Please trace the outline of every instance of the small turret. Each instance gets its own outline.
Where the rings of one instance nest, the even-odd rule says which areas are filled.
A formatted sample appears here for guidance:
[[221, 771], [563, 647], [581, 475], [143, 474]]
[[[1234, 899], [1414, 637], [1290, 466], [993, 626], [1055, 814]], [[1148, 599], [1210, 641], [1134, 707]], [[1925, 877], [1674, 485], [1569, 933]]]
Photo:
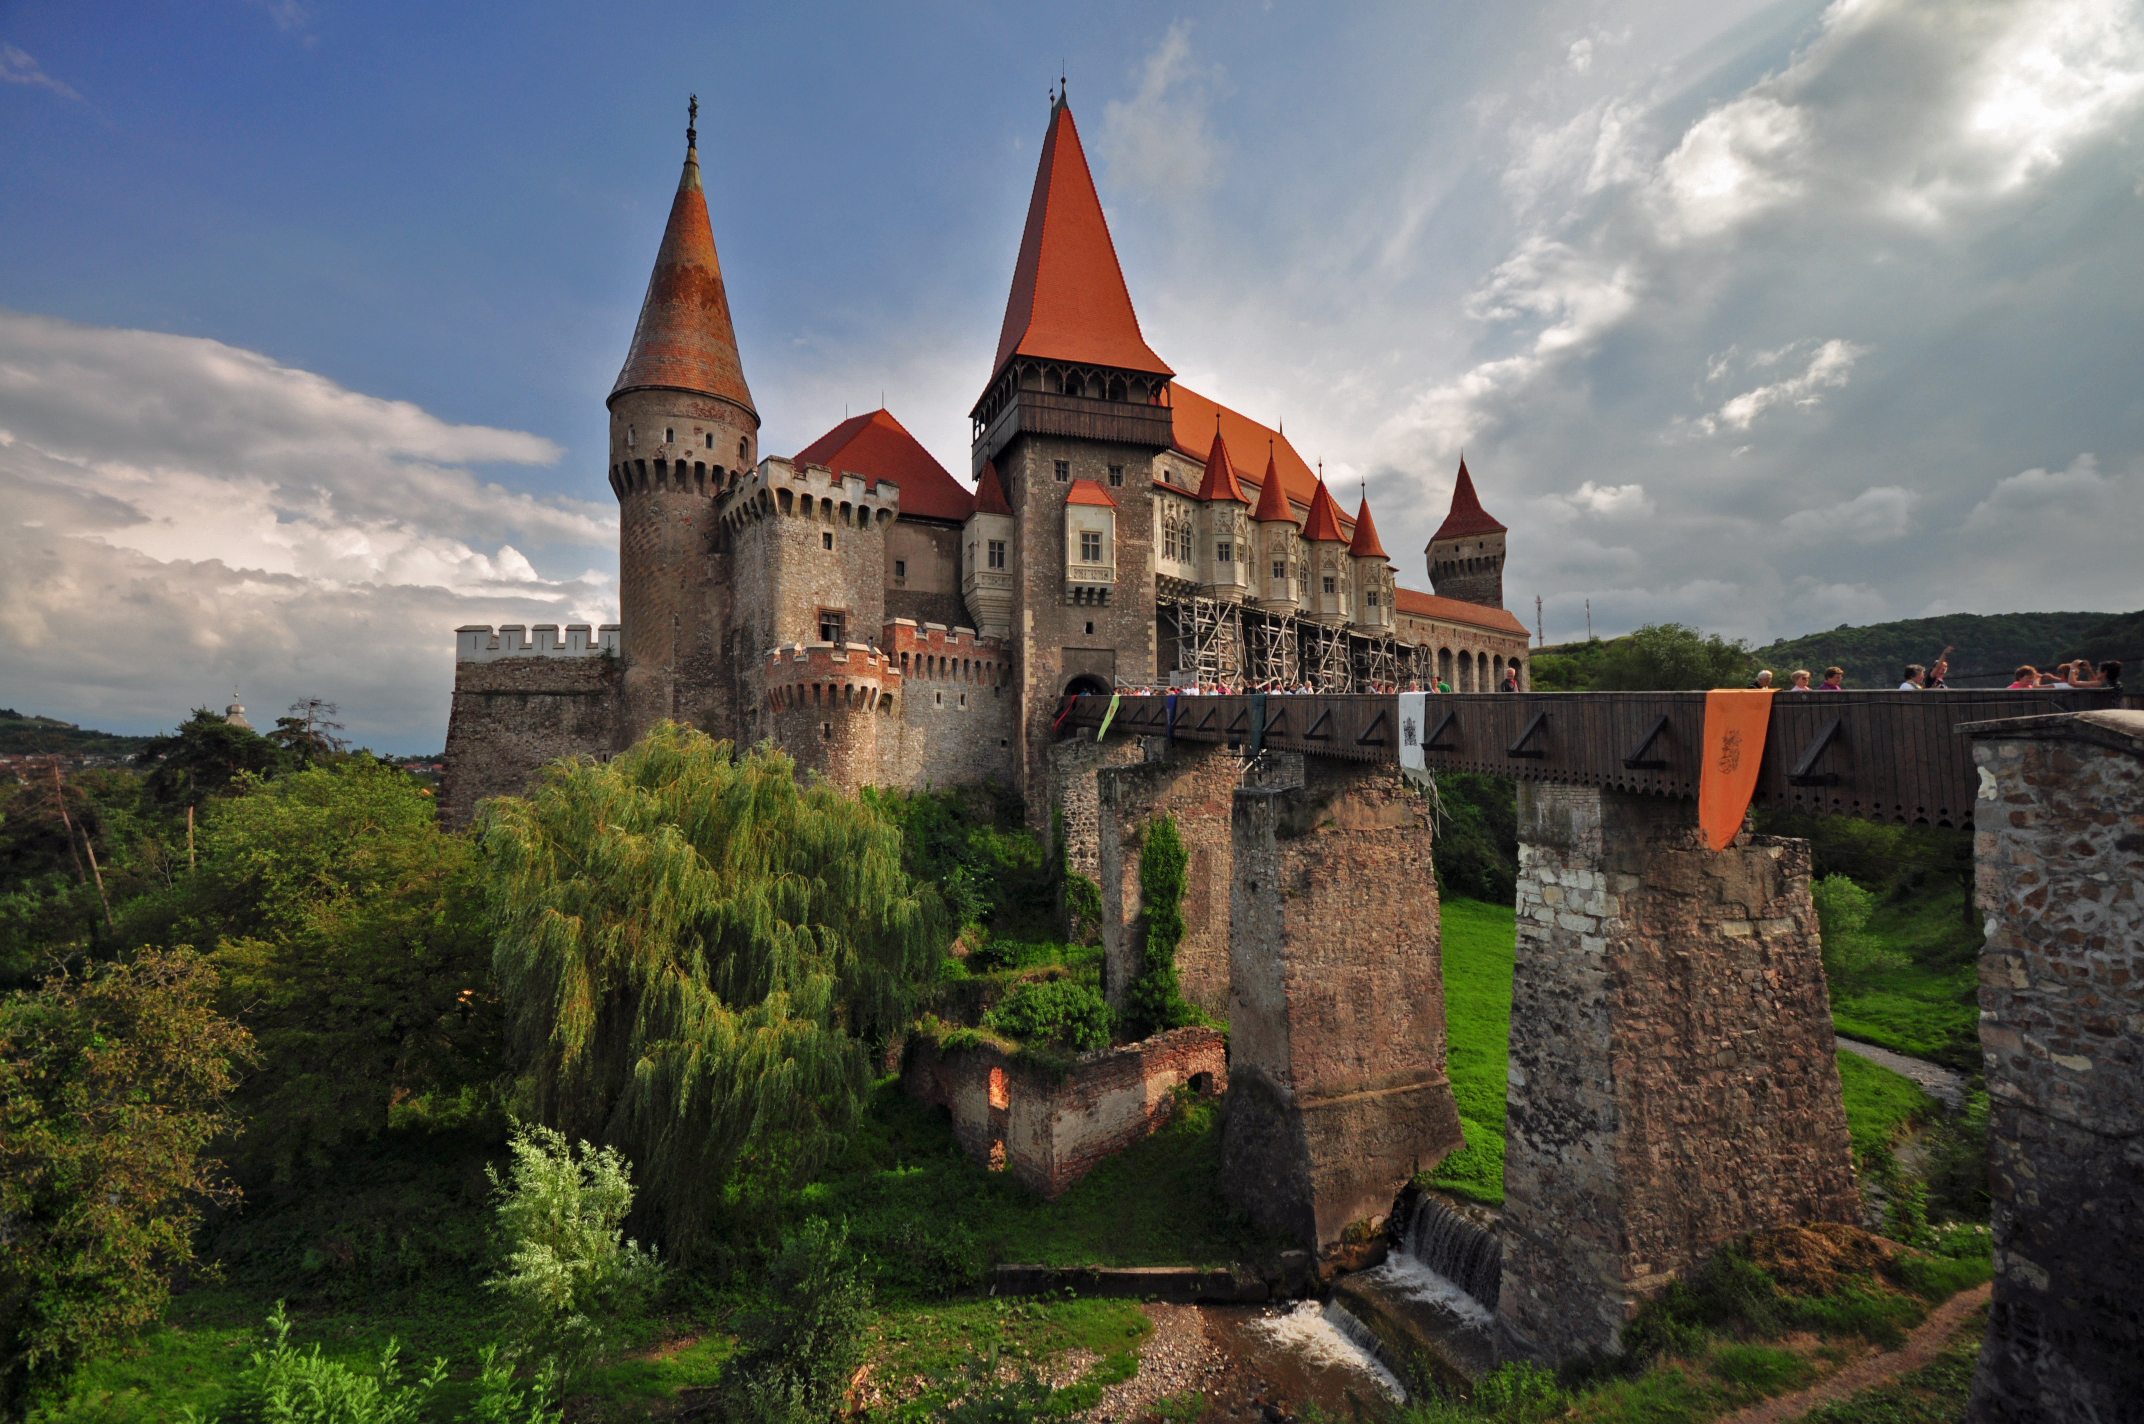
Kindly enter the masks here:
[[1304, 614], [1315, 622], [1330, 625], [1343, 625], [1351, 621], [1353, 606], [1353, 570], [1349, 550], [1350, 540], [1342, 525], [1342, 515], [1322, 476], [1318, 481], [1301, 537], [1308, 544]]
[[1251, 571], [1253, 587], [1262, 591], [1256, 602], [1261, 608], [1275, 612], [1295, 612], [1302, 589], [1301, 550], [1299, 546], [1299, 527], [1279, 473], [1276, 454], [1269, 441], [1269, 457], [1260, 494], [1252, 519], [1256, 529], [1256, 565]]
[[1449, 513], [1426, 547], [1425, 554], [1433, 590], [1437, 595], [1492, 608], [1503, 609], [1502, 572], [1506, 549], [1506, 527], [1485, 512], [1477, 496], [1466, 462], [1462, 455]]
[[1010, 638], [1016, 595], [1015, 519], [994, 462], [986, 460], [977, 486], [974, 512], [969, 517], [963, 530], [962, 595], [967, 611], [985, 637]]
[[1396, 584], [1389, 558], [1381, 546], [1365, 495], [1361, 502], [1349, 551], [1350, 561], [1355, 577], [1356, 600], [1353, 621], [1355, 628], [1368, 633], [1388, 634], [1394, 629], [1394, 596]]
[[1195, 563], [1201, 572], [1200, 590], [1205, 596], [1240, 601], [1249, 589], [1249, 572], [1254, 550], [1250, 543], [1249, 502], [1238, 481], [1216, 416], [1216, 430], [1197, 497], [1201, 544]]

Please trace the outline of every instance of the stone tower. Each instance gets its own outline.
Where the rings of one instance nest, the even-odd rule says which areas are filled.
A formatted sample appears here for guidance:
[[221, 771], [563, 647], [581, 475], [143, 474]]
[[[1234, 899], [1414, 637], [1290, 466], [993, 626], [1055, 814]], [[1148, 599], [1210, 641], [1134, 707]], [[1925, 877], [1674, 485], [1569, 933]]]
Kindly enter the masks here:
[[1155, 677], [1156, 635], [1151, 483], [1154, 457], [1175, 442], [1167, 394], [1173, 371], [1144, 341], [1068, 103], [1061, 96], [1053, 103], [990, 380], [972, 412], [972, 473], [993, 465], [1012, 518], [1006, 570], [1013, 580], [1013, 661], [1019, 680], [1016, 729], [1017, 785], [1032, 809], [1046, 805], [1047, 751], [1060, 698], [1067, 690], [1108, 691], [1118, 678], [1143, 682]]
[[721, 630], [729, 623], [727, 562], [717, 546], [713, 499], [738, 473], [756, 466], [759, 419], [743, 374], [697, 160], [695, 127], [689, 126], [682, 174], [627, 358], [608, 399], [610, 479], [621, 505], [620, 546], [623, 700], [618, 745], [628, 745], [663, 717], [726, 726], [733, 714], [721, 684]]
[[1502, 571], [1505, 557], [1506, 527], [1487, 514], [1480, 503], [1462, 456], [1450, 510], [1425, 550], [1433, 590], [1437, 595], [1492, 608], [1503, 609]]

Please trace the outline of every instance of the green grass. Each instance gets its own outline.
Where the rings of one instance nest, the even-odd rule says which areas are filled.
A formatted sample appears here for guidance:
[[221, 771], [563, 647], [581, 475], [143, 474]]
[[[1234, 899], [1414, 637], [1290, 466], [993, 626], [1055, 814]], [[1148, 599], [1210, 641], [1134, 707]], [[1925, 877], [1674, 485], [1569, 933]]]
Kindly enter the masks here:
[[1515, 949], [1515, 913], [1510, 906], [1453, 898], [1441, 903], [1442, 948], [1448, 1039], [1448, 1067], [1467, 1145], [1440, 1163], [1427, 1177], [1429, 1185], [1490, 1205], [1502, 1205], [1509, 1036]]
[[1833, 996], [1833, 1024], [1843, 1034], [1972, 1074], [1980, 1070], [1976, 957], [1983, 937], [1979, 924], [1965, 922], [1960, 913], [1960, 890], [1947, 885], [1921, 895], [1879, 904], [1865, 931], [1888, 949], [1906, 956], [1909, 962], [1899, 968], [1871, 975], [1866, 985]]
[[1941, 1106], [1909, 1078], [1852, 1053], [1841, 1051], [1837, 1055], [1848, 1122], [1856, 1157], [1864, 1157], [1876, 1149], [1888, 1149], [1906, 1128], [1939, 1115]]
[[1052, 1297], [1013, 1301], [990, 1299], [908, 1304], [883, 1312], [872, 1332], [870, 1359], [874, 1377], [883, 1381], [929, 1380], [927, 1388], [900, 1406], [873, 1411], [873, 1418], [904, 1421], [935, 1418], [956, 1394], [965, 1367], [974, 1355], [991, 1356], [1014, 1368], [1045, 1369], [1055, 1355], [1080, 1348], [1101, 1357], [1075, 1383], [1054, 1392], [1049, 1411], [1057, 1415], [1098, 1403], [1103, 1387], [1131, 1378], [1139, 1367], [1139, 1351], [1153, 1327], [1137, 1301]]
[[1953, 1424], [1963, 1418], [1988, 1318], [1985, 1308], [1968, 1316], [1955, 1331], [1941, 1353], [1926, 1366], [1802, 1416], [1801, 1424]]

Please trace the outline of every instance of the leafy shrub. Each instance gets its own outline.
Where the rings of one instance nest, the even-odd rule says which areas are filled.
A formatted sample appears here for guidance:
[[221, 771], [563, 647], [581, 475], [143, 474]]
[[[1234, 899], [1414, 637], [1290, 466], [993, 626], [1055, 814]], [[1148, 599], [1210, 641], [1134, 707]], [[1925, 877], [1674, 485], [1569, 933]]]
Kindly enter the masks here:
[[1821, 954], [1829, 983], [1844, 991], [1865, 986], [1872, 975], [1904, 965], [1904, 957], [1887, 950], [1864, 929], [1874, 909], [1874, 896], [1845, 875], [1834, 873], [1812, 883], [1812, 894], [1821, 924]]
[[1103, 997], [1094, 989], [1067, 979], [1024, 984], [1013, 995], [984, 1015], [984, 1026], [1024, 1042], [1050, 1042], [1085, 1052], [1107, 1047], [1111, 1039], [1112, 1013]]
[[1187, 885], [1188, 855], [1173, 817], [1164, 812], [1147, 825], [1141, 849], [1140, 878], [1143, 905], [1142, 967], [1125, 992], [1127, 1031], [1141, 1038], [1196, 1021], [1197, 1014], [1182, 996], [1174, 958], [1186, 930], [1182, 904]]
[[1678, 623], [1647, 625], [1603, 647], [1591, 679], [1591, 689], [1605, 691], [1699, 690], [1745, 686], [1754, 675], [1755, 663], [1743, 640], [1727, 640]]
[[234, 1065], [251, 1053], [247, 1034], [214, 1010], [215, 972], [197, 954], [178, 949], [147, 951], [132, 963], [99, 965], [79, 977], [54, 973], [38, 991], [0, 998], [0, 1406], [17, 1403], [33, 1381], [58, 1374], [87, 1354], [161, 1314], [174, 1272], [193, 1261], [200, 1203], [234, 1197], [205, 1149], [229, 1124], [224, 1104], [234, 1084]]
[[958, 1220], [943, 1222], [907, 1217], [868, 1239], [860, 1228], [852, 1238], [869, 1248], [880, 1288], [903, 1297], [944, 1297], [980, 1284], [991, 1265], [990, 1253], [972, 1227]]
[[1438, 811], [1434, 865], [1440, 895], [1460, 897], [1509, 906], [1515, 897], [1517, 868], [1516, 787], [1510, 778], [1455, 772], [1439, 772], [1435, 779]]
[[724, 1371], [717, 1393], [717, 1416], [741, 1424], [803, 1424], [826, 1420], [840, 1404], [845, 1387], [864, 1357], [866, 1331], [872, 1316], [872, 1291], [864, 1276], [866, 1264], [849, 1252], [846, 1228], [815, 1217], [786, 1239], [768, 1263], [761, 1298], [739, 1323], [739, 1350]]
[[664, 1274], [655, 1253], [623, 1237], [622, 1225], [635, 1196], [627, 1165], [615, 1148], [592, 1149], [583, 1142], [578, 1158], [561, 1133], [539, 1125], [517, 1124], [510, 1142], [512, 1161], [505, 1179], [492, 1173], [505, 1268], [485, 1283], [509, 1302], [514, 1319], [530, 1349], [559, 1362], [561, 1371], [569, 1376], [601, 1356], [609, 1325], [643, 1307]]
[[1932, 1134], [1926, 1175], [1931, 1213], [1939, 1219], [1983, 1223], [1990, 1219], [1988, 1143], [1990, 1105], [1986, 1092], [1972, 1094], [1964, 1111], [1943, 1121]]

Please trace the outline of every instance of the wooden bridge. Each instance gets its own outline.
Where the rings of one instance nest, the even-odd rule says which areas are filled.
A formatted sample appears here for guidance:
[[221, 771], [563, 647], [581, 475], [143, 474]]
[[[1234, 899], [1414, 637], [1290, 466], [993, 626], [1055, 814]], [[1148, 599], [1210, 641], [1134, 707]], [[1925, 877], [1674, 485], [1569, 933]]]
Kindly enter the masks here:
[[[1934, 692], [1864, 691], [1775, 695], [1755, 803], [1910, 824], [1970, 827], [1979, 781], [1963, 724], [2121, 707], [2144, 707], [2144, 698], [2107, 692], [1966, 690]], [[1672, 797], [1697, 796], [1706, 694], [1701, 692], [1450, 694], [1430, 696], [1425, 726], [1413, 729], [1431, 768]], [[1107, 736], [1139, 735], [1360, 761], [1396, 762], [1404, 728], [1397, 695], [1121, 696]], [[1062, 727], [1101, 729], [1112, 698], [1073, 697]]]

